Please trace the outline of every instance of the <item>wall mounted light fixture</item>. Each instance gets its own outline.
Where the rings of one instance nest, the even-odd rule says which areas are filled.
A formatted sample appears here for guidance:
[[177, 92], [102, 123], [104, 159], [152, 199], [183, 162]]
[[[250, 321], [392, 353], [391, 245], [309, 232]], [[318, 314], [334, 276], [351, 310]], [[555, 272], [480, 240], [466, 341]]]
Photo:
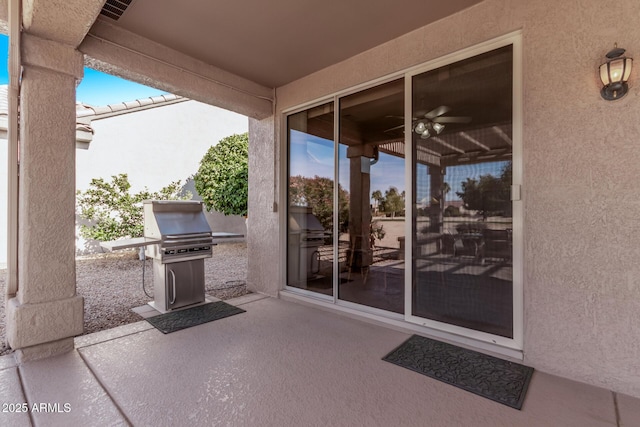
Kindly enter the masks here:
[[631, 72], [633, 59], [624, 57], [625, 49], [618, 48], [616, 43], [613, 49], [606, 54], [607, 61], [599, 66], [600, 78], [604, 86], [601, 90], [601, 96], [606, 100], [616, 100], [625, 96], [628, 90], [627, 82]]

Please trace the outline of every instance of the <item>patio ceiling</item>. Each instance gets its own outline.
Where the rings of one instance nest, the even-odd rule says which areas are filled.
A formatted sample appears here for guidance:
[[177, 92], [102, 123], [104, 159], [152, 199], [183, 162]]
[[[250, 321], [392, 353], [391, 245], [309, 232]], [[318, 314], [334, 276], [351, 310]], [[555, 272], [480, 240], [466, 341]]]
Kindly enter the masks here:
[[[348, 58], [413, 30], [477, 4], [481, 0], [380, 0], [374, 2], [363, 0], [313, 2], [297, 0], [248, 0], [241, 2], [213, 2], [205, 0], [108, 0], [98, 20], [187, 55], [198, 60], [267, 87], [278, 87]], [[125, 9], [120, 17], [118, 8]]]

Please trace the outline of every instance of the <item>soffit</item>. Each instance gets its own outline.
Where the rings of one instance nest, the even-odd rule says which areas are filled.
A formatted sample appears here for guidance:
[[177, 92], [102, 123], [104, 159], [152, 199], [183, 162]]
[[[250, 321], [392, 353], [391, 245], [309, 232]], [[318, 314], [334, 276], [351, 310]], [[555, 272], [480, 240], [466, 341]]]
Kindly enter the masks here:
[[133, 0], [119, 19], [115, 20], [101, 15], [99, 19], [107, 21], [132, 33], [158, 43], [209, 64], [268, 87], [278, 87], [336, 63], [478, 3], [481, 0], [366, 0], [327, 0], [320, 2], [305, 0], [245, 0], [241, 2], [198, 0]]

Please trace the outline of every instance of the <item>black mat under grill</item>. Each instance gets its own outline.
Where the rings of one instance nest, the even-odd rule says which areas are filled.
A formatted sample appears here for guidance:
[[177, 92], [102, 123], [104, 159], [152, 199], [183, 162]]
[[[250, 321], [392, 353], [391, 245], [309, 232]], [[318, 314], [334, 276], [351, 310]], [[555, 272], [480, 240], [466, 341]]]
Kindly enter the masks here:
[[210, 303], [174, 312], [167, 313], [145, 319], [152, 325], [165, 334], [227, 317], [245, 312], [245, 310], [239, 308], [221, 301]]
[[532, 368], [445, 343], [414, 335], [382, 359], [452, 385], [514, 408], [521, 409], [533, 370]]

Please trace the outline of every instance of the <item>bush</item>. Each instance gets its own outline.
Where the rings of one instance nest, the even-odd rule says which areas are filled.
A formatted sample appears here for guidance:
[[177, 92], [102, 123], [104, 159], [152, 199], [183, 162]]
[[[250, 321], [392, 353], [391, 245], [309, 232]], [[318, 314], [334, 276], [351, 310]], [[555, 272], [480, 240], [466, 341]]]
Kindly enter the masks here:
[[460, 209], [456, 206], [450, 205], [445, 208], [443, 216], [447, 217], [460, 217], [461, 215]]
[[127, 174], [120, 174], [112, 177], [112, 182], [107, 182], [102, 178], [92, 179], [89, 189], [84, 192], [77, 191], [77, 205], [80, 217], [89, 221], [93, 225], [80, 225], [80, 233], [83, 238], [101, 241], [108, 241], [124, 238], [142, 237], [143, 233], [143, 200], [183, 200], [192, 198], [191, 192], [181, 196], [181, 181], [172, 182], [158, 192], [151, 192], [145, 188], [144, 190], [135, 194], [130, 194], [130, 185]]
[[[289, 186], [289, 204], [300, 206], [312, 206], [312, 212], [318, 219], [326, 231], [333, 232], [333, 215], [334, 211], [333, 202], [334, 198], [333, 193], [334, 185], [334, 181], [325, 177], [315, 176], [312, 178], [298, 175], [290, 177]], [[345, 232], [348, 230], [349, 208], [349, 194], [339, 183], [338, 188], [338, 206], [339, 210], [338, 215], [339, 232]]]
[[241, 135], [234, 135], [221, 139], [217, 145], [211, 147], [201, 160], [199, 169], [194, 177], [195, 187], [202, 199], [208, 211], [214, 210], [227, 215], [247, 215], [248, 207], [248, 132]]

